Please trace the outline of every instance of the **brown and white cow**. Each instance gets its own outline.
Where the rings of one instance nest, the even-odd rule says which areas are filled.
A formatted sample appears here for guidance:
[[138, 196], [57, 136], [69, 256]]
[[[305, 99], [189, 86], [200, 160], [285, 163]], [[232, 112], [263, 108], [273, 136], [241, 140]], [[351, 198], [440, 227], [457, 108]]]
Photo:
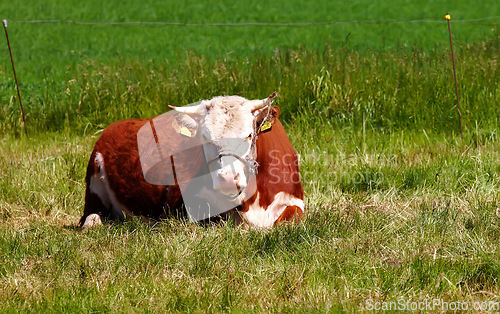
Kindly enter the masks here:
[[[272, 105], [276, 92], [267, 98], [260, 100], [250, 100], [237, 96], [216, 97], [191, 107], [171, 107], [176, 113], [140, 120], [133, 119], [116, 122], [105, 129], [95, 145], [88, 164], [86, 176], [86, 191], [84, 212], [79, 225], [85, 228], [101, 223], [101, 218], [121, 219], [131, 215], [153, 219], [165, 218], [170, 215], [185, 215], [184, 208], [186, 193], [208, 200], [213, 204], [224, 202], [226, 198], [236, 202], [232, 209], [245, 222], [251, 226], [268, 227], [283, 221], [294, 221], [301, 218], [304, 211], [303, 190], [300, 180], [297, 156], [278, 118], [280, 112], [278, 107]], [[209, 187], [198, 188], [190, 182], [204, 174], [211, 179]], [[161, 150], [162, 161], [147, 165], [151, 155], [150, 150]], [[142, 146], [141, 137], [145, 132], [159, 145]], [[242, 152], [236, 152], [233, 141], [224, 141], [229, 138], [247, 143]], [[166, 176], [173, 177], [171, 181], [164, 181]]]

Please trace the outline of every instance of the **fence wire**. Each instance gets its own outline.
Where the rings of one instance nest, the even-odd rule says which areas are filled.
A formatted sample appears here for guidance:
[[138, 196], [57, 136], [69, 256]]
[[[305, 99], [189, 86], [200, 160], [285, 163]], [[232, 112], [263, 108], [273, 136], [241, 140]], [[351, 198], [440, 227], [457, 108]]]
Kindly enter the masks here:
[[[104, 26], [108, 25], [115, 26], [162, 26], [166, 27], [171, 26], [183, 26], [206, 27], [245, 27], [249, 26], [262, 27], [305, 27], [323, 25], [350, 24], [380, 24], [403, 23], [447, 23], [443, 17], [431, 17], [429, 18], [409, 19], [405, 20], [387, 19], [364, 20], [342, 21], [299, 22], [293, 23], [248, 22], [238, 23], [200, 23], [178, 22], [148, 21], [113, 22], [90, 22], [60, 19], [46, 20], [9, 20], [10, 23], [44, 24], [48, 23], [71, 24], [93, 26]], [[474, 23], [491, 20], [500, 19], [500, 15], [480, 18], [470, 19], [453, 19], [453, 23]], [[483, 24], [496, 26], [500, 25], [499, 23]]]

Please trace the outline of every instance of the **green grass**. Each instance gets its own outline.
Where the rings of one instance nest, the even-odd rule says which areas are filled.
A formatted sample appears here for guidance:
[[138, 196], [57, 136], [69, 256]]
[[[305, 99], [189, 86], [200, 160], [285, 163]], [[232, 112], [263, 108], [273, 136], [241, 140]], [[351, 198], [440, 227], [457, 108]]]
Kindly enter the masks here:
[[[40, 1], [10, 1], [0, 5], [1, 17], [12, 21], [9, 30], [19, 58], [35, 66], [38, 61], [43, 72], [53, 72], [53, 67], [66, 66], [84, 58], [113, 60], [117, 55], [159, 60], [182, 56], [186, 50], [210, 56], [221, 56], [225, 54], [251, 56], [257, 51], [271, 52], [278, 47], [296, 48], [300, 45], [310, 49], [320, 49], [330, 45], [347, 45], [354, 48], [398, 49], [402, 46], [411, 47], [415, 45], [428, 49], [436, 46], [447, 47], [447, 27], [443, 17], [448, 11], [454, 19], [455, 40], [462, 43], [480, 40], [496, 34], [498, 19], [461, 24], [458, 20], [474, 19], [500, 15], [500, 7], [497, 1], [491, 0], [478, 2], [461, 0], [450, 3], [444, 0], [422, 3], [402, 0], [373, 2], [365, 0], [353, 2], [323, 0], [310, 4], [295, 0], [267, 2], [263, 1], [187, 1], [180, 3], [172, 1], [86, 1]], [[410, 20], [415, 19], [442, 20], [442, 23], [420, 22], [416, 23], [366, 24], [353, 23], [302, 27], [225, 27], [179, 26], [162, 27], [148, 26], [92, 26], [65, 24], [23, 24], [14, 21], [47, 20], [71, 20], [81, 22], [138, 22], [207, 23], [295, 23], [341, 21], [394, 20]], [[42, 59], [46, 54], [58, 59], [55, 65]], [[62, 68], [55, 73], [63, 72]]]
[[[436, 48], [441, 51], [448, 51], [448, 30], [443, 17], [446, 12], [452, 13], [455, 44], [457, 50], [473, 42], [480, 42], [498, 35], [498, 18], [490, 20], [473, 22], [459, 22], [458, 20], [500, 16], [500, 4], [495, 0], [477, 2], [464, 0], [454, 1], [452, 5], [447, 1], [434, 1], [425, 3], [406, 1], [318, 1], [312, 4], [301, 1], [187, 1], [183, 2], [147, 1], [21, 1], [0, 2], [0, 18], [10, 20], [9, 31], [14, 56], [27, 111], [40, 109], [41, 103], [50, 107], [53, 94], [66, 92], [67, 84], [89, 59], [108, 64], [116, 64], [117, 59], [136, 61], [143, 64], [152, 62], [160, 66], [175, 67], [187, 61], [189, 52], [206, 57], [213, 61], [227, 59], [243, 61], [247, 57], [252, 58], [256, 55], [272, 56], [277, 49], [304, 49], [321, 50], [344, 48], [351, 50], [411, 50], [414, 46], [427, 52]], [[161, 27], [140, 25], [126, 26], [100, 25], [82, 25], [54, 23], [33, 24], [16, 22], [29, 20], [72, 20], [84, 22], [131, 22], [232, 23], [257, 22], [288, 23], [332, 21], [409, 20], [422, 18], [442, 21], [437, 24], [428, 22], [376, 24], [353, 23], [302, 27], [258, 27], [252, 26], [230, 27], [180, 26]], [[10, 97], [15, 94], [9, 55], [5, 44], [0, 57], [0, 107], [5, 107], [14, 101]], [[59, 102], [54, 102], [51, 106], [59, 106]]]
[[[90, 130], [96, 130], [116, 120], [132, 117], [153, 116], [168, 110], [167, 105], [182, 105], [219, 95], [238, 94], [250, 98], [263, 98], [276, 89], [281, 96], [278, 104], [284, 108], [282, 117], [287, 120], [303, 111], [338, 127], [345, 125], [377, 129], [382, 131], [426, 129], [447, 132], [457, 131], [459, 123], [454, 89], [452, 68], [448, 51], [423, 51], [416, 48], [411, 51], [364, 52], [332, 48], [323, 52], [315, 50], [281, 50], [272, 56], [257, 55], [251, 58], [215, 61], [191, 53], [183, 64], [158, 64], [152, 61], [143, 63], [121, 59], [109, 64], [89, 60], [71, 74], [71, 78], [58, 86], [47, 86], [42, 95], [25, 96], [28, 127], [31, 132], [70, 130], [79, 133]], [[499, 39], [495, 38], [487, 42], [465, 46], [456, 57], [461, 104], [465, 129], [478, 129], [477, 136], [486, 138], [497, 128], [500, 114], [494, 105], [500, 103], [498, 55]], [[0, 131], [22, 133], [19, 104], [11, 97], [0, 118]], [[16, 94], [13, 85], [9, 93]]]
[[[24, 136], [8, 54], [0, 54], [0, 267], [0, 312], [138, 312], [309, 311], [364, 310], [370, 302], [397, 301], [420, 302], [437, 298], [449, 302], [500, 302], [500, 158], [499, 119], [500, 89], [498, 19], [476, 23], [453, 23], [459, 88], [464, 124], [464, 141], [460, 137], [446, 23], [345, 24], [289, 28], [239, 27], [190, 27], [88, 26], [68, 24], [27, 24], [11, 22], [9, 28], [27, 115], [30, 138]], [[263, 98], [275, 90], [282, 96], [277, 100], [288, 135], [300, 155], [301, 176], [306, 196], [306, 218], [300, 223], [279, 226], [267, 231], [245, 229], [224, 224], [207, 228], [172, 219], [150, 226], [134, 220], [100, 227], [85, 233], [75, 227], [83, 209], [85, 167], [94, 143], [105, 126], [122, 118], [155, 116], [166, 111], [168, 105], [181, 105], [222, 94], [238, 94], [248, 98]], [[500, 15], [498, 1], [476, 3], [457, 0], [451, 9], [442, 0], [423, 5], [409, 2], [320, 2], [313, 6], [300, 2], [230, 2], [139, 3], [125, 2], [5, 2], [0, 4], [1, 16], [10, 20], [65, 19], [84, 21], [258, 22], [296, 22], [338, 20], [440, 18], [447, 12], [460, 19]]]
[[435, 298], [462, 302], [498, 301], [500, 269], [498, 243], [500, 236], [500, 159], [498, 139], [486, 139], [477, 146], [464, 144], [455, 136], [415, 132], [385, 134], [348, 127], [336, 132], [329, 131], [329, 140], [303, 129], [323, 127], [320, 121], [301, 116], [285, 126], [301, 157], [302, 177], [306, 191], [307, 217], [299, 224], [281, 226], [269, 231], [249, 230], [222, 225], [211, 228], [204, 228], [173, 219], [150, 226], [135, 221], [105, 226], [83, 233], [74, 227], [82, 211], [84, 186], [82, 180], [86, 160], [96, 135], [70, 136], [59, 134], [38, 135], [30, 140], [5, 137], [1, 146], [0, 225], [0, 307], [5, 311], [176, 311], [202, 311], [255, 310], [259, 311], [363, 309], [369, 300], [379, 301], [404, 299], [412, 302]]

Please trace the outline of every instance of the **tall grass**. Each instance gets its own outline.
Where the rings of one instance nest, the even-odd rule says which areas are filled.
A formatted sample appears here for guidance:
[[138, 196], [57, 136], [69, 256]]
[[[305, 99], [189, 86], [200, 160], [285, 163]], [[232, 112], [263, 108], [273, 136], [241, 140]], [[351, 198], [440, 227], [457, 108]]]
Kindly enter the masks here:
[[[381, 52], [377, 51], [358, 52], [346, 49], [331, 48], [323, 52], [312, 50], [279, 50], [272, 56], [257, 56], [232, 60], [213, 60], [189, 52], [182, 63], [137, 62], [124, 59], [108, 64], [90, 60], [72, 70], [69, 80], [57, 86], [52, 85], [40, 95], [27, 95], [29, 126], [32, 132], [57, 131], [67, 129], [78, 133], [89, 127], [96, 129], [119, 119], [157, 115], [167, 110], [167, 105], [182, 105], [216, 95], [237, 94], [250, 98], [262, 98], [276, 90], [282, 96], [279, 101], [285, 121], [305, 110], [318, 118], [330, 121], [338, 129], [347, 124], [389, 132], [397, 130], [430, 130], [448, 133], [458, 131], [458, 118], [449, 51], [436, 50], [428, 52], [422, 50]], [[480, 137], [495, 136], [500, 114], [495, 105], [500, 103], [498, 55], [499, 41], [495, 39], [490, 41], [465, 47], [457, 54], [457, 68], [465, 128]], [[0, 124], [3, 132], [20, 133], [20, 116], [18, 106], [13, 97], [8, 105], [4, 106]]]
[[[475, 42], [487, 42], [498, 50], [498, 19], [464, 22], [457, 21], [500, 15], [498, 0], [481, 1], [481, 6], [469, 1], [414, 3], [406, 1], [317, 1], [311, 5], [305, 5], [300, 1], [249, 2], [225, 1], [185, 2], [181, 3], [150, 1], [145, 3], [126, 1], [69, 1], [61, 3], [52, 0], [34, 1], [14, 1], [0, 2], [1, 18], [9, 20], [9, 30], [14, 55], [32, 131], [59, 130], [76, 120], [98, 125], [135, 112], [119, 106], [115, 110], [125, 114], [105, 113], [109, 120], [82, 116], [78, 105], [87, 88], [98, 88], [99, 72], [107, 74], [118, 73], [119, 79], [128, 79], [127, 84], [119, 82], [105, 88], [111, 93], [98, 96], [90, 106], [109, 109], [119, 96], [130, 103], [138, 96], [140, 112], [155, 114], [164, 109], [167, 101], [182, 103], [222, 93], [250, 92], [256, 84], [259, 97], [280, 86], [283, 94], [303, 94], [305, 83], [314, 81], [316, 75], [332, 75], [337, 85], [344, 81], [341, 76], [354, 80], [352, 86], [341, 86], [357, 92], [366, 90], [366, 82], [379, 88], [381, 81], [357, 82], [346, 70], [358, 70], [347, 63], [363, 61], [361, 72], [369, 70], [371, 50], [381, 59], [372, 64], [378, 75], [398, 74], [394, 79], [405, 85], [404, 70], [414, 70], [423, 74], [437, 74], [445, 82], [446, 54], [448, 42], [446, 23], [413, 22], [397, 23], [345, 23], [304, 27], [204, 27], [200, 26], [160, 27], [141, 25], [118, 26], [114, 25], [81, 25], [62, 23], [23, 23], [17, 21], [46, 20], [73, 20], [83, 22], [172, 22], [185, 23], [300, 22], [427, 19], [438, 20], [447, 12], [451, 12], [457, 50]], [[9, 56], [6, 47], [0, 55], [0, 131], [5, 132], [18, 131], [19, 121]], [[132, 90], [138, 82], [158, 85], [161, 79], [169, 88], [157, 87], [155, 98], [141, 98]], [[399, 59], [410, 60], [413, 47], [417, 47], [415, 64], [400, 71], [395, 67]], [[463, 62], [472, 63], [474, 53], [466, 47]], [[430, 105], [441, 104], [445, 89], [440, 90]], [[436, 64], [425, 63], [429, 56], [420, 57], [422, 53], [443, 55], [432, 59]], [[447, 111], [443, 110], [437, 119], [449, 121]], [[210, 79], [210, 84], [197, 85], [193, 82]], [[113, 83], [110, 78], [105, 78], [102, 86]], [[399, 49], [407, 51], [390, 56], [391, 52]], [[487, 66], [480, 64], [478, 70], [490, 71]], [[180, 97], [169, 96], [176, 91], [182, 92]], [[360, 51], [361, 56], [354, 57], [351, 51]], [[380, 56], [378, 51], [387, 51], [389, 56]], [[262, 70], [263, 74], [253, 73], [251, 69]], [[482, 97], [491, 98], [489, 89]], [[222, 75], [212, 74], [214, 67]], [[414, 95], [426, 99], [428, 94]], [[288, 98], [297, 103], [299, 97]], [[368, 103], [380, 100], [367, 98]], [[304, 73], [294, 79], [294, 73]], [[296, 64], [299, 59], [307, 65]], [[327, 62], [321, 61], [325, 53]], [[149, 70], [159, 76], [154, 78]]]
[[[108, 62], [118, 57], [138, 57], [143, 61], [150, 59], [157, 60], [176, 60], [188, 51], [214, 58], [237, 56], [251, 56], [260, 51], [268, 54], [280, 47], [296, 48], [302, 46], [308, 49], [322, 49], [326, 46], [348, 45], [351, 49], [384, 49], [391, 50], [416, 45], [428, 51], [436, 46], [447, 47], [447, 27], [443, 17], [446, 12], [451, 13], [456, 42], [459, 46], [493, 37], [498, 31], [498, 19], [463, 23], [454, 21], [500, 15], [500, 8], [497, 0], [482, 0], [479, 6], [476, 2], [461, 0], [453, 1], [438, 0], [426, 3], [388, 0], [375, 2], [367, 0], [360, 0], [355, 2], [318, 0], [308, 6], [297, 0], [279, 0], [265, 3], [261, 1], [189, 1], [180, 3], [172, 1], [110, 1], [89, 0], [84, 2], [73, 0], [64, 2], [49, 0], [13, 0], [0, 3], [1, 19], [9, 19], [9, 30], [22, 81], [28, 84], [42, 84], [41, 77], [58, 83], [62, 81], [67, 67], [82, 63], [86, 59]], [[64, 23], [20, 23], [15, 21], [50, 20], [69, 20], [85, 23], [142, 22], [209, 23], [298, 23], [334, 21], [415, 20], [442, 20], [442, 23], [428, 22], [392, 23], [344, 23], [303, 27], [222, 27], [182, 26], [160, 27], [152, 25], [79, 25]], [[9, 68], [8, 55], [6, 50], [0, 54], [0, 71], [7, 72]]]

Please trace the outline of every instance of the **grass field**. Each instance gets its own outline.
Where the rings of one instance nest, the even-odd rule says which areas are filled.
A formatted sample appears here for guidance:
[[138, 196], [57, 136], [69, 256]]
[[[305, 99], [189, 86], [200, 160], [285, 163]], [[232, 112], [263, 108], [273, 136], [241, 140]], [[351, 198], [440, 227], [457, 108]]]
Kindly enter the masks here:
[[[373, 1], [363, 0], [354, 2], [321, 0], [311, 4], [296, 0], [290, 1], [185, 1], [181, 3], [173, 1], [71, 1], [25, 1], [13, 0], [0, 3], [0, 18], [9, 20], [9, 32], [18, 69], [18, 74], [26, 96], [44, 100], [48, 90], [65, 91], [65, 84], [87, 59], [95, 60], [109, 64], [120, 58], [142, 62], [152, 60], [158, 64], [176, 64], [185, 62], [187, 51], [213, 59], [243, 59], [259, 54], [271, 55], [279, 47], [315, 49], [320, 49], [344, 47], [357, 50], [378, 49], [390, 50], [419, 48], [428, 51], [436, 47], [442, 50], [448, 49], [448, 30], [443, 17], [448, 12], [452, 15], [456, 50], [470, 42], [479, 42], [498, 35], [500, 4], [497, 0], [473, 1], [430, 1], [425, 3], [405, 0], [389, 1]], [[354, 23], [292, 27], [230, 27], [130, 25], [126, 26], [100, 25], [79, 25], [60, 23], [43, 23], [39, 24], [21, 23], [16, 21], [51, 20], [69, 20], [81, 22], [137, 22], [210, 23], [293, 23], [342, 21], [421, 20], [425, 21], [408, 23]], [[6, 45], [0, 56], [0, 103], [8, 103], [14, 87], [7, 48]], [[495, 16], [495, 19], [465, 22], [458, 21]]]
[[170, 219], [151, 227], [135, 221], [105, 226], [84, 234], [74, 227], [82, 208], [84, 186], [82, 180], [85, 162], [96, 135], [70, 136], [49, 133], [28, 140], [3, 137], [0, 153], [0, 167], [2, 175], [0, 213], [0, 306], [3, 311], [152, 311], [307, 310], [364, 309], [371, 302], [391, 301], [420, 302], [435, 298], [450, 302], [498, 302], [499, 289], [500, 167], [499, 141], [494, 133], [475, 144], [463, 144], [457, 136], [418, 132], [396, 132], [389, 134], [347, 126], [334, 131], [316, 119], [302, 116], [287, 125], [292, 141], [301, 155], [302, 177], [306, 191], [307, 216], [302, 223], [281, 226], [269, 231], [247, 230], [224, 225], [208, 229]]
[[[500, 83], [498, 19], [472, 23], [454, 23], [457, 68], [464, 126], [464, 141], [460, 137], [446, 23], [343, 24], [303, 27], [172, 27], [9, 23], [9, 27], [28, 119], [30, 138], [24, 136], [7, 52], [0, 55], [0, 312], [142, 312], [310, 311], [365, 310], [391, 302], [407, 310], [421, 302], [441, 301], [434, 310], [452, 310], [459, 303], [496, 311], [500, 310], [500, 152], [499, 125]], [[282, 109], [282, 121], [300, 157], [301, 175], [306, 194], [306, 218], [300, 223], [280, 226], [267, 231], [245, 229], [224, 224], [206, 228], [173, 219], [150, 226], [133, 220], [84, 232], [75, 227], [83, 208], [85, 168], [94, 142], [109, 123], [123, 118], [152, 116], [164, 112], [169, 104], [180, 105], [221, 94], [238, 94], [250, 98], [264, 98], [276, 89], [281, 96], [276, 102]], [[28, 3], [15, 1], [0, 3], [0, 13], [10, 20], [60, 19], [101, 22], [154, 21], [221, 23], [240, 22], [304, 22], [308, 21], [441, 18], [447, 11], [463, 20], [500, 15], [498, 1], [474, 2], [458, 1], [450, 9], [443, 0], [423, 5], [405, 1], [321, 2], [314, 6], [301, 2], [192, 2], [177, 3], [89, 1], [85, 3], [46, 1]]]

